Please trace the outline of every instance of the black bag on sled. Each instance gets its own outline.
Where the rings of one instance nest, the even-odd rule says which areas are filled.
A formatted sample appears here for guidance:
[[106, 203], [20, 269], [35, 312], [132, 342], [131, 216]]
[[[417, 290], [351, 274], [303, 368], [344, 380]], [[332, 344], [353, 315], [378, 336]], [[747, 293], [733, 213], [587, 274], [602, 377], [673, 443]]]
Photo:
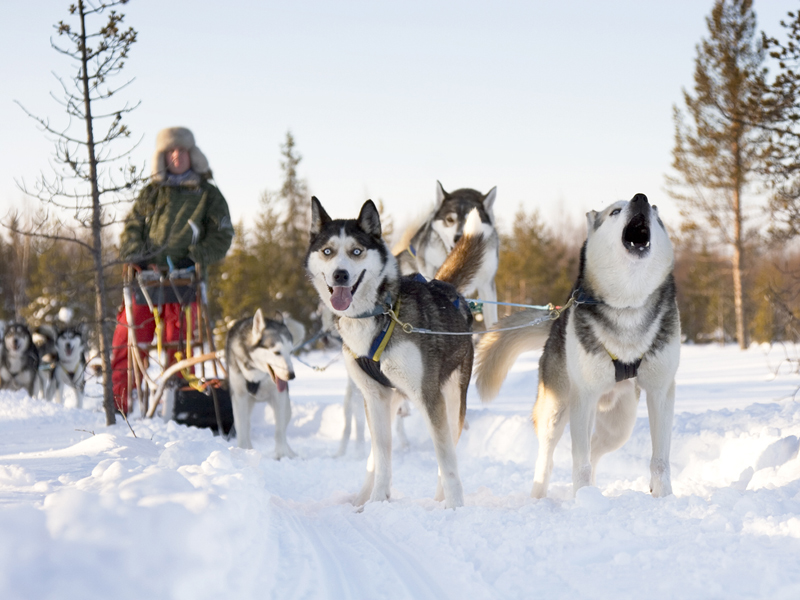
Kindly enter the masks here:
[[[214, 402], [210, 386], [204, 393], [188, 387], [176, 389], [173, 417], [176, 422], [192, 426], [212, 429], [215, 433], [219, 433], [217, 418]], [[218, 400], [221, 421], [224, 435], [228, 435], [232, 429], [234, 421], [231, 401], [229, 392], [227, 388], [222, 386], [213, 388]]]

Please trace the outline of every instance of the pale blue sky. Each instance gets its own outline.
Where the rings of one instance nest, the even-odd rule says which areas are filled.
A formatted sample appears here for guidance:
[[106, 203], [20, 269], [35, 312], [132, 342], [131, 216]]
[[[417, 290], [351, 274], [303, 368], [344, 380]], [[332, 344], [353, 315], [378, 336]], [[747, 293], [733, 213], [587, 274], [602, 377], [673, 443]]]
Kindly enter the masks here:
[[[125, 73], [136, 78], [127, 95], [143, 103], [127, 120], [135, 134], [144, 138], [134, 157], [148, 167], [157, 130], [178, 124], [192, 128], [237, 221], [255, 216], [261, 191], [280, 187], [280, 144], [291, 129], [303, 158], [299, 172], [333, 216], [354, 216], [365, 198], [382, 199], [397, 223], [431, 208], [438, 178], [447, 190], [469, 186], [485, 192], [497, 184], [496, 213], [507, 225], [520, 204], [529, 210], [537, 207], [551, 223], [567, 219], [582, 223], [583, 213], [643, 191], [675, 225], [678, 211], [664, 190], [664, 174], [669, 170], [673, 140], [672, 105], [681, 101], [681, 87], [691, 88], [696, 45], [706, 33], [705, 20], [713, 0], [513, 2], [379, 2], [263, 1], [222, 3], [208, 0], [133, 0], [122, 10], [139, 34]], [[0, 132], [0, 214], [24, 204], [13, 178], [32, 180], [47, 164], [53, 148], [13, 100], [59, 124], [65, 118], [48, 93], [59, 91], [52, 72], [69, 76], [72, 67], [48, 45], [53, 23], [68, 17], [69, 0], [38, 0], [34, 2], [8, 2], [0, 26]], [[755, 1], [759, 29], [780, 33], [779, 20], [799, 4], [788, 0]]]

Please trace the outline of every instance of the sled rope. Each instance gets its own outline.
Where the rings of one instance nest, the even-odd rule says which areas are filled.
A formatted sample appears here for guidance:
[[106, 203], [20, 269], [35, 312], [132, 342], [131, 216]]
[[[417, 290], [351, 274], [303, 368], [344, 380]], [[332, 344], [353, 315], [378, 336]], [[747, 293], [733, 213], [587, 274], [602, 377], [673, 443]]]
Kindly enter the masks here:
[[412, 324], [401, 321], [396, 313], [391, 309], [387, 309], [386, 314], [399, 325], [400, 325], [404, 332], [409, 334], [414, 333], [436, 335], [451, 335], [455, 336], [462, 335], [483, 335], [489, 333], [516, 330], [536, 326], [546, 322], [557, 320], [568, 309], [575, 304], [594, 304], [598, 302], [589, 298], [584, 299], [581, 290], [576, 290], [572, 295], [566, 304], [562, 307], [555, 307], [551, 304], [543, 309], [536, 307], [532, 307], [541, 310], [548, 310], [548, 315], [534, 319], [527, 323], [516, 326], [493, 329], [475, 332], [451, 332], [435, 331], [424, 328], [416, 328]]

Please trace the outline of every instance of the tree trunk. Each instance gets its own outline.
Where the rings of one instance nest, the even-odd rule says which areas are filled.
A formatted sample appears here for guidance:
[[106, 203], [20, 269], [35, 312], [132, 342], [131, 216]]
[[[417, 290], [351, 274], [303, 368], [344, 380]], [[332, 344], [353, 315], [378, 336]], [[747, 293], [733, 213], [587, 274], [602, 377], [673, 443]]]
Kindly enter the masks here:
[[740, 349], [747, 349], [747, 344], [743, 301], [742, 278], [742, 265], [744, 252], [742, 238], [742, 225], [741, 194], [743, 183], [740, 147], [735, 141], [733, 150], [735, 159], [735, 186], [733, 190], [733, 211], [734, 215], [733, 232], [733, 250], [732, 265], [734, 300], [737, 339]]
[[82, 77], [88, 152], [92, 198], [92, 254], [95, 268], [94, 281], [96, 297], [95, 314], [99, 329], [99, 342], [103, 376], [103, 402], [106, 418], [106, 425], [110, 426], [116, 423], [112, 383], [111, 356], [111, 342], [107, 325], [109, 321], [105, 285], [105, 275], [103, 267], [101, 210], [99, 188], [97, 177], [97, 162], [95, 154], [90, 90], [89, 86], [84, 4], [83, 0], [79, 0], [78, 7], [81, 24], [81, 37]]

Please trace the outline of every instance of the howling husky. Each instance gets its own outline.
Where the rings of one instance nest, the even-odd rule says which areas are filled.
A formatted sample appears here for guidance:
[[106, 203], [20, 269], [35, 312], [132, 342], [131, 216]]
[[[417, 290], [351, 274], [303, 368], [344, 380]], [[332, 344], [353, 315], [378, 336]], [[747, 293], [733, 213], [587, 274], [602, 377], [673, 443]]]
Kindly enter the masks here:
[[[580, 273], [569, 300], [559, 318], [553, 322], [539, 365], [539, 387], [532, 418], [540, 445], [531, 496], [545, 497], [553, 465], [553, 453], [568, 421], [571, 425], [574, 490], [594, 483], [597, 464], [601, 456], [622, 446], [632, 432], [641, 387], [646, 393], [653, 451], [650, 465], [652, 494], [657, 497], [672, 494], [669, 459], [676, 378], [680, 349], [680, 327], [673, 273], [673, 253], [671, 242], [655, 206], [650, 206], [645, 195], [637, 193], [630, 202], [619, 201], [600, 213], [592, 211], [587, 214], [588, 235], [581, 252]], [[529, 327], [487, 334], [477, 348], [477, 386], [483, 401], [494, 398], [516, 357], [523, 351], [535, 349], [540, 332]], [[532, 319], [531, 311], [523, 311], [497, 323], [497, 329], [524, 324]]]
[[275, 417], [275, 459], [297, 456], [287, 442], [286, 430], [291, 418], [291, 407], [287, 382], [295, 377], [291, 360], [293, 345], [292, 336], [280, 313], [276, 314], [276, 320], [265, 319], [259, 308], [253, 317], [239, 320], [230, 329], [227, 336], [225, 353], [238, 448], [251, 449], [250, 422], [253, 407], [256, 402], [268, 402], [273, 409]]
[[[471, 286], [463, 291], [466, 296], [476, 293], [479, 298], [495, 302], [497, 298], [495, 279], [499, 258], [499, 237], [496, 230], [493, 209], [497, 191], [495, 186], [485, 195], [473, 189], [463, 188], [449, 193], [445, 191], [441, 183], [437, 181], [437, 197], [434, 209], [427, 220], [408, 241], [403, 243], [395, 250], [402, 275], [409, 275], [418, 272], [428, 279], [433, 279], [439, 269], [464, 233], [468, 215], [476, 210], [483, 225], [485, 243], [480, 269], [476, 270]], [[483, 306], [484, 325], [489, 328], [497, 321], [497, 305], [488, 303]]]
[[[468, 288], [480, 265], [485, 243], [478, 215], [471, 219], [460, 243], [439, 271], [435, 280], [427, 282], [414, 277], [401, 277], [396, 259], [382, 238], [379, 213], [371, 200], [364, 204], [356, 220], [332, 220], [314, 196], [312, 206], [309, 250], [305, 261], [309, 276], [320, 297], [333, 314], [342, 340], [347, 372], [365, 397], [367, 417], [372, 439], [372, 450], [368, 460], [366, 481], [354, 503], [389, 500], [391, 484], [391, 415], [404, 395], [414, 403], [427, 421], [434, 443], [439, 469], [436, 500], [445, 500], [445, 507], [453, 508], [464, 505], [463, 491], [458, 472], [455, 445], [460, 436], [466, 410], [466, 395], [472, 369], [471, 313], [460, 292]], [[460, 335], [407, 333], [394, 319], [417, 328]]]

